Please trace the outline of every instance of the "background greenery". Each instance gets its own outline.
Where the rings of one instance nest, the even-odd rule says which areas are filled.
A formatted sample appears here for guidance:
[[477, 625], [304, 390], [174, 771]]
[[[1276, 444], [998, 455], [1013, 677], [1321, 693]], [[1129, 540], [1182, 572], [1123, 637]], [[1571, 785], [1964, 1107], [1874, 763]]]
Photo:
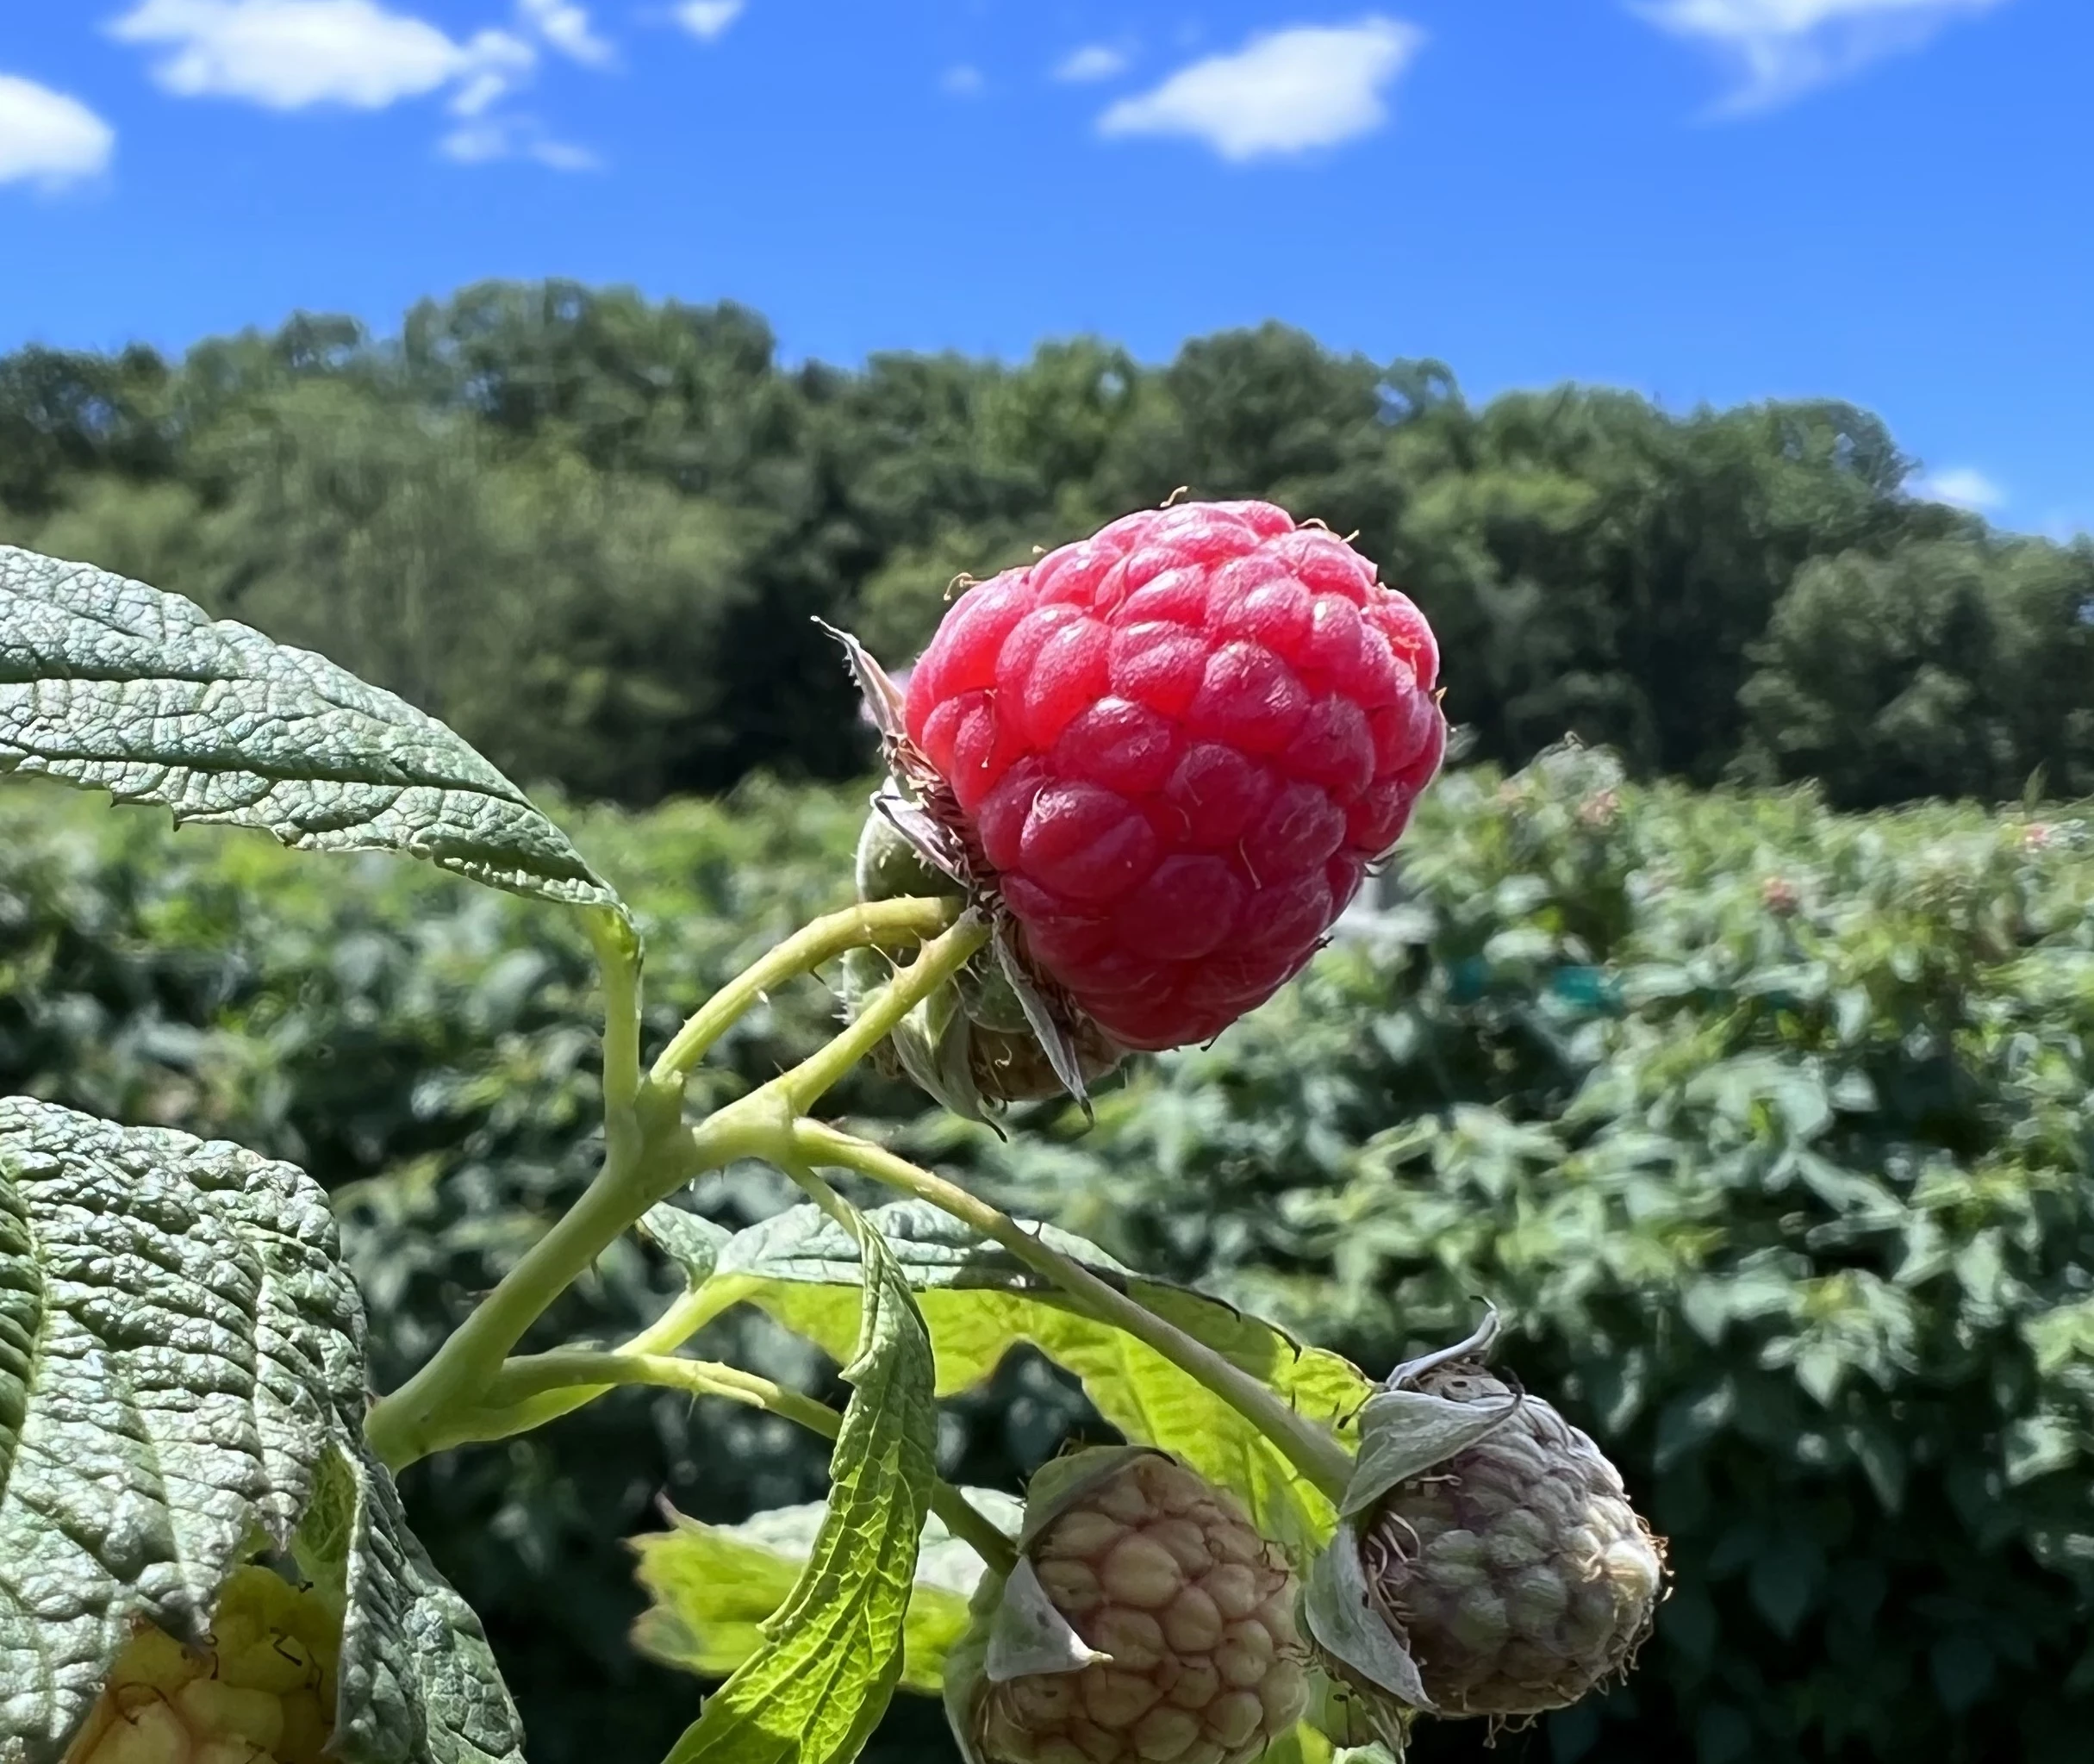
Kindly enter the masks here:
[[[489, 284], [416, 308], [393, 339], [315, 316], [163, 358], [24, 350], [0, 359], [0, 539], [124, 570], [327, 654], [448, 720], [514, 775], [606, 806], [564, 817], [647, 922], [656, 1033], [766, 944], [844, 896], [870, 750], [820, 614], [904, 662], [935, 624], [950, 577], [998, 569], [1173, 491], [1271, 496], [1348, 532], [1426, 608], [1449, 657], [1448, 705], [1474, 759], [1436, 787], [1393, 877], [1301, 983], [1208, 1049], [1144, 1063], [1101, 1102], [1097, 1125], [1036, 1110], [1008, 1144], [921, 1111], [913, 1094], [861, 1074], [838, 1100], [865, 1125], [1142, 1267], [1203, 1285], [1380, 1368], [1466, 1331], [1486, 1296], [1512, 1319], [1506, 1363], [1600, 1437], [1673, 1544], [1680, 1581], [1630, 1689], [1500, 1742], [1504, 1756], [1560, 1761], [2083, 1760], [2094, 1717], [2094, 835], [2057, 802], [2094, 795], [2094, 546], [2016, 537], [1910, 491], [1912, 466], [1872, 415], [1824, 400], [1671, 415], [1634, 396], [1574, 388], [1469, 403], [1440, 364], [1340, 357], [1277, 325], [1193, 340], [1163, 367], [1077, 339], [1011, 367], [944, 355], [786, 366], [756, 315], [556, 284]], [[395, 862], [327, 863], [16, 784], [0, 791], [0, 1084], [125, 1121], [173, 1123], [299, 1161], [333, 1190], [372, 1311], [374, 1373], [396, 1382], [578, 1189], [597, 1156], [590, 962], [567, 917]], [[408, 1480], [417, 1527], [488, 1621], [543, 1763], [659, 1757], [701, 1689], [625, 1647], [640, 1600], [615, 1537], [654, 1525], [657, 1499], [721, 1521], [820, 1493], [822, 1453], [781, 1421], [629, 1392], [532, 1437], [421, 1465]], [[1005, 1488], [1098, 1420], [1052, 1369], [1022, 1356], [945, 1421], [947, 1474]], [[726, 1041], [693, 1100], [714, 1104], [807, 1050], [832, 1026], [833, 1002], [811, 982], [778, 997]], [[559, 1331], [611, 1338], [651, 1314], [679, 1282], [627, 1244], [563, 1308]], [[705, 1346], [832, 1393], [833, 1367], [757, 1318], [728, 1317]], [[791, 1197], [762, 1173], [733, 1170], [695, 1195], [729, 1225], [765, 1217]], [[909, 1703], [881, 1731], [885, 1764], [950, 1757], [936, 1709]], [[1421, 1760], [1479, 1756], [1480, 1730], [1428, 1730]]]
[[[2094, 1711], [2094, 832], [2066, 812], [1930, 807], [1842, 817], [1807, 789], [1750, 793], [1623, 782], [1602, 754], [1556, 750], [1518, 775], [1461, 768], [1435, 788], [1377, 911], [1355, 915], [1305, 981], [1206, 1050], [1149, 1061], [1104, 1099], [1094, 1131], [1064, 1111], [1036, 1112], [1007, 1144], [919, 1110], [909, 1093], [862, 1075], [838, 1100], [862, 1122], [1149, 1269], [1196, 1281], [1380, 1368], [1465, 1330], [1486, 1296], [1512, 1321], [1505, 1363], [1600, 1437], [1673, 1544], [1680, 1581], [1629, 1690], [1500, 1742], [1500, 1755], [1542, 1760], [2080, 1760]], [[333, 1189], [371, 1307], [377, 1375], [396, 1381], [574, 1193], [594, 1162], [596, 1107], [589, 960], [565, 915], [393, 862], [332, 863], [16, 783], [0, 790], [0, 1082], [119, 1119], [175, 1123], [301, 1161]], [[653, 1526], [657, 1498], [720, 1520], [820, 1493], [821, 1451], [782, 1422], [631, 1392], [528, 1438], [424, 1464], [408, 1479], [415, 1525], [488, 1621], [542, 1762], [657, 1757], [695, 1711], [701, 1686], [635, 1659], [622, 1637], [640, 1602], [617, 1537]], [[863, 790], [747, 782], [725, 801], [563, 817], [647, 922], [655, 1032], [763, 944], [844, 894]], [[948, 1474], [1008, 1488], [1069, 1437], [1101, 1435], [1063, 1380], [1022, 1359], [945, 1424]], [[826, 1033], [833, 1002], [812, 982], [781, 994], [724, 1044], [694, 1101], [722, 1100]], [[561, 1330], [608, 1337], [649, 1315], [676, 1283], [645, 1251], [622, 1245], [556, 1319]], [[835, 1369], [758, 1320], [730, 1316], [706, 1344], [827, 1391]], [[740, 1169], [701, 1186], [697, 1204], [729, 1224], [766, 1215], [790, 1197]], [[888, 1764], [949, 1756], [935, 1707], [910, 1702], [881, 1732]], [[1480, 1758], [1480, 1730], [1428, 1730], [1420, 1759]]]
[[758, 316], [552, 283], [485, 284], [414, 309], [393, 339], [325, 316], [201, 345], [174, 363], [140, 348], [109, 356], [26, 349], [0, 358], [0, 539], [126, 571], [328, 655], [448, 720], [520, 779], [636, 804], [730, 785], [752, 769], [834, 781], [868, 764], [847, 683], [809, 615], [852, 626], [894, 663], [926, 636], [955, 573], [986, 574], [1187, 485], [1204, 496], [1269, 496], [1348, 532], [1426, 608], [1450, 654], [1449, 709], [1491, 759], [1518, 765], [1568, 732], [1618, 749], [1637, 776], [1820, 781], [1835, 806], [1862, 808], [1921, 795], [2014, 797], [2039, 767], [2054, 795], [2094, 792], [2094, 546], [2016, 537], [1905, 491], [1911, 465], [1870, 414], [1827, 400], [1671, 415], [1632, 395], [1569, 387], [1469, 403], [1441, 364], [1339, 356], [1278, 325], [1197, 339], [1158, 368], [1092, 338], [1049, 346], [1016, 367], [949, 356], [876, 355], [861, 371], [782, 364]]

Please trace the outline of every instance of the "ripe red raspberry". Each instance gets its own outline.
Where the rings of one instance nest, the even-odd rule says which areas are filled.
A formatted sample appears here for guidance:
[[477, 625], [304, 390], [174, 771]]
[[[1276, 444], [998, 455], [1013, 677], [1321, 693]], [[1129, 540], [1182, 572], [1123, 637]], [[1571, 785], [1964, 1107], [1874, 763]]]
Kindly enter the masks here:
[[1271, 995], [1304, 965], [1357, 889], [1366, 866], [1393, 845], [1444, 753], [1435, 639], [1420, 612], [1344, 541], [1266, 502], [1187, 503], [1138, 513], [969, 590], [955, 604], [911, 676], [906, 695], [906, 734], [950, 792], [942, 809], [1018, 925], [1028, 960], [1123, 1046], [1153, 1050], [1205, 1041]]

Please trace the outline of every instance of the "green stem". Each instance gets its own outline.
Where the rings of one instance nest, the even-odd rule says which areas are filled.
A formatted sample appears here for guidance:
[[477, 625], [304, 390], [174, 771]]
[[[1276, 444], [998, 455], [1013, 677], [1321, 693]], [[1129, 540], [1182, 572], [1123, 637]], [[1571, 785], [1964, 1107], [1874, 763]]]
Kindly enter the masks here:
[[930, 1505], [950, 1535], [968, 1543], [993, 1573], [1006, 1578], [1016, 1567], [1018, 1558], [1014, 1543], [974, 1505], [959, 1489], [940, 1479], [933, 1482], [930, 1493]]
[[958, 972], [988, 940], [989, 926], [979, 915], [969, 913], [922, 946], [917, 959], [869, 1001], [857, 1019], [815, 1054], [773, 1082], [798, 1116], [804, 1113], [857, 1063], [872, 1051], [918, 1004]]
[[674, 1084], [692, 1069], [717, 1039], [767, 993], [852, 949], [869, 945], [881, 947], [927, 940], [945, 929], [953, 920], [958, 904], [951, 900], [910, 898], [858, 905], [815, 920], [776, 947], [707, 1001], [682, 1027], [654, 1063], [650, 1078], [657, 1085]]
[[637, 1106], [640, 1093], [639, 1044], [642, 1018], [640, 994], [641, 952], [638, 937], [630, 922], [620, 914], [606, 912], [589, 914], [589, 932], [597, 954], [604, 1004], [602, 1088], [605, 1110], [607, 1158], [638, 1161], [641, 1134]]
[[[682, 1390], [695, 1395], [720, 1397], [780, 1415], [833, 1442], [840, 1431], [842, 1418], [833, 1409], [805, 1394], [730, 1365], [653, 1354], [564, 1349], [513, 1361], [505, 1367], [489, 1393], [516, 1406], [579, 1386], [593, 1393], [618, 1386], [645, 1385]], [[967, 1542], [994, 1572], [1007, 1574], [1017, 1563], [1013, 1543], [956, 1488], [941, 1480], [933, 1482], [930, 1505], [951, 1534]]]
[[[509, 1371], [525, 1362], [509, 1359], [483, 1403], [460, 1417], [455, 1430], [449, 1427], [425, 1451], [462, 1444], [495, 1441], [533, 1431], [585, 1406], [608, 1392], [610, 1385], [564, 1384], [514, 1401], [501, 1401], [495, 1395]], [[652, 1324], [627, 1339], [614, 1352], [623, 1356], [654, 1356], [672, 1354], [739, 1298], [729, 1295], [724, 1301], [717, 1290], [701, 1286], [685, 1292]]]
[[793, 1142], [800, 1155], [812, 1162], [852, 1170], [933, 1205], [1009, 1251], [1032, 1271], [1076, 1299], [1095, 1318], [1137, 1338], [1226, 1402], [1268, 1437], [1308, 1480], [1335, 1504], [1342, 1499], [1353, 1469], [1353, 1455], [1331, 1434], [1303, 1418], [1263, 1383], [1076, 1262], [1048, 1246], [1008, 1216], [963, 1189], [869, 1142], [860, 1140], [826, 1124], [801, 1119], [793, 1130]]

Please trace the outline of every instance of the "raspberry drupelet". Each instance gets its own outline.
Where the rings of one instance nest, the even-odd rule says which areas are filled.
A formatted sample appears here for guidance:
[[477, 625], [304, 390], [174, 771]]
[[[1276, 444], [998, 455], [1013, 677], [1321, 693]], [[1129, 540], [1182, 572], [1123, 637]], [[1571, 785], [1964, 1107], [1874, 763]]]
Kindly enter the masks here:
[[906, 736], [950, 793], [940, 809], [1018, 927], [1025, 958], [1123, 1047], [1153, 1050], [1205, 1041], [1268, 998], [1303, 967], [1359, 888], [1366, 867], [1393, 846], [1445, 751], [1437, 645], [1423, 614], [1347, 542], [1267, 502], [1191, 502], [1137, 513], [965, 592], [948, 614], [907, 684]]

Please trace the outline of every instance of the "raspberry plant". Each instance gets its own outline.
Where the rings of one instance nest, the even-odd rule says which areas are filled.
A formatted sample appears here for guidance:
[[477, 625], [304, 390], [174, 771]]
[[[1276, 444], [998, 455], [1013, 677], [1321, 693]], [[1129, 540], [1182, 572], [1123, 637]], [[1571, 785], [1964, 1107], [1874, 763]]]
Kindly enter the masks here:
[[[962, 596], [905, 692], [847, 638], [890, 768], [861, 850], [859, 904], [810, 923], [706, 1001], [645, 1062], [639, 934], [630, 910], [547, 817], [444, 726], [317, 658], [96, 569], [0, 548], [0, 764], [323, 851], [394, 851], [583, 915], [601, 969], [604, 1155], [597, 1177], [409, 1380], [372, 1400], [360, 1302], [319, 1187], [292, 1166], [166, 1130], [122, 1126], [22, 1097], [0, 1108], [0, 1764], [470, 1764], [522, 1757], [522, 1735], [482, 1628], [408, 1530], [393, 1475], [421, 1457], [513, 1437], [628, 1385], [728, 1398], [832, 1440], [827, 1502], [739, 1536], [682, 1524], [641, 1550], [658, 1607], [642, 1644], [725, 1680], [670, 1755], [676, 1764], [839, 1764], [857, 1755], [896, 1688], [942, 1695], [974, 1764], [1222, 1764], [1329, 1759], [1341, 1743], [1398, 1751], [1419, 1714], [1518, 1716], [1561, 1704], [1623, 1667], [1660, 1591], [1659, 1558], [1592, 1443], [1480, 1370], [1457, 1388], [1406, 1366], [1388, 1383], [1199, 1293], [1151, 1280], [819, 1117], [825, 1095], [860, 1059], [879, 1058], [969, 1116], [1061, 1086], [1079, 1099], [1131, 1051], [1212, 1038], [1296, 973], [1402, 826], [1444, 751], [1430, 631], [1346, 543], [1268, 504], [1190, 504], [1140, 514]], [[936, 1407], [1026, 1342], [1068, 1368], [1128, 1443], [1050, 1464], [1023, 1505], [938, 1477]], [[686, 1084], [725, 1032], [773, 989], [834, 963], [846, 1022], [820, 1051], [701, 1119], [686, 1107]], [[683, 1271], [686, 1293], [632, 1340], [518, 1351], [549, 1306], [631, 1230]], [[843, 1410], [683, 1348], [711, 1317], [752, 1303], [844, 1362]], [[751, 1159], [790, 1176], [807, 1205], [732, 1236], [675, 1201], [692, 1180]], [[1474, 1651], [1487, 1631], [1517, 1697], [1440, 1693], [1448, 1636]], [[1455, 1485], [1428, 1544], [1417, 1492]], [[1386, 1570], [1418, 1537], [1418, 1599]]]

